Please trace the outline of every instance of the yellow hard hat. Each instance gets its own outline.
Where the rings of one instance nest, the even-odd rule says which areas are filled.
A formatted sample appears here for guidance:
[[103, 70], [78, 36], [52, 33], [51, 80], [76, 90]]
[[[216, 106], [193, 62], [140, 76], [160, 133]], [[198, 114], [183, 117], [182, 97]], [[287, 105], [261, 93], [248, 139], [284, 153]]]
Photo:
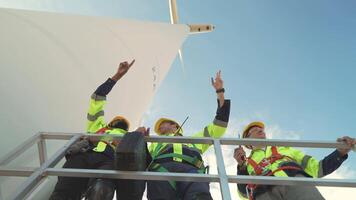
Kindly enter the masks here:
[[[180, 127], [179, 123], [174, 120], [167, 118], [160, 118], [160, 119], [156, 121], [154, 128], [154, 130], [158, 135], [162, 135], [160, 131], [160, 125], [164, 122], [171, 122], [177, 125], [178, 129]], [[181, 127], [178, 133], [182, 134], [183, 132], [182, 128]]]
[[255, 121], [256, 122], [252, 122], [246, 126], [243, 132], [242, 137], [243, 138], [245, 138], [247, 136], [248, 132], [251, 128], [256, 126], [261, 128], [265, 128], [265, 126], [263, 122]]
[[115, 117], [110, 121], [111, 122], [107, 125], [110, 127], [113, 127], [114, 123], [118, 121], [122, 121], [126, 123], [127, 125], [127, 132], [129, 129], [130, 125], [129, 121], [124, 117], [119, 115]]

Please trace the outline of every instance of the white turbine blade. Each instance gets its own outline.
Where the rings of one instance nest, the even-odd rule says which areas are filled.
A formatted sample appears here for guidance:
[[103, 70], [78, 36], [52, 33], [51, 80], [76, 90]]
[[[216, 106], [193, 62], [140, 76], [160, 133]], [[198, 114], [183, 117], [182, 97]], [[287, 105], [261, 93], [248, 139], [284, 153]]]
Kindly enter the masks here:
[[169, 0], [170, 14], [171, 23], [173, 24], [177, 24], [179, 19], [178, 17], [178, 13], [177, 8], [176, 0]]
[[[106, 116], [115, 116], [119, 113], [129, 119], [132, 127], [139, 127], [142, 114], [149, 109], [156, 94], [157, 89], [162, 85], [180, 48], [187, 37], [189, 31], [185, 25], [174, 25], [163, 23], [123, 19], [114, 19], [96, 16], [89, 16], [4, 8], [0, 8], [0, 90], [2, 95], [7, 97], [0, 99], [0, 105], [6, 105], [1, 108], [1, 116], [6, 116], [6, 123], [0, 123], [0, 127], [4, 130], [12, 130], [11, 136], [22, 142], [34, 135], [34, 130], [42, 130], [51, 131], [59, 129], [70, 132], [81, 132], [83, 123], [84, 114], [87, 110], [87, 104], [93, 91], [101, 82], [105, 80], [108, 73], [114, 73], [119, 62], [136, 58], [136, 63], [120, 82], [120, 90], [110, 92], [110, 101], [106, 109]], [[29, 199], [49, 199], [50, 192], [54, 189], [49, 186], [56, 184], [54, 178], [47, 182], [43, 182], [38, 193], [32, 193]], [[15, 161], [20, 165], [37, 166], [36, 155], [31, 153], [25, 156], [21, 156]], [[16, 108], [22, 111], [23, 116], [31, 116], [31, 120], [23, 120], [16, 130], [11, 129], [18, 120], [18, 114], [12, 111]], [[0, 188], [14, 188], [18, 186], [17, 182], [1, 179]], [[47, 151], [52, 152], [64, 145], [58, 142], [47, 146]], [[12, 199], [24, 199], [19, 191], [8, 198]], [[21, 100], [22, 94], [31, 94], [26, 96], [26, 100], [32, 104], [26, 104]], [[14, 80], [14, 74], [16, 74], [16, 84], [6, 89], [6, 86]], [[9, 149], [4, 145], [0, 145], [0, 152], [6, 153]], [[8, 143], [12, 142], [8, 136], [1, 141]], [[70, 87], [63, 88], [64, 83], [72, 83]], [[35, 108], [37, 115], [32, 115]], [[138, 76], [141, 81], [136, 81]], [[72, 98], [67, 98], [68, 94]], [[75, 109], [70, 105], [75, 105]]]
[[179, 49], [178, 52], [180, 61], [182, 68], [183, 74], [185, 74], [185, 66], [183, 58], [183, 54], [182, 49]]

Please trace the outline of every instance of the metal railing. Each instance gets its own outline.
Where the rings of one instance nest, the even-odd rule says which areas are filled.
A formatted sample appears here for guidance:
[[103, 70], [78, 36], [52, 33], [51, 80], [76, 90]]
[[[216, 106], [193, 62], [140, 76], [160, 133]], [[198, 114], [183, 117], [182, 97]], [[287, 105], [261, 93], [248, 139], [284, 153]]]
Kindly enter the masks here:
[[[58, 163], [64, 157], [66, 150], [83, 136], [94, 137], [103, 137], [102, 135], [98, 135], [79, 133], [51, 133], [43, 132], [35, 135], [28, 139], [6, 155], [0, 161], [0, 176], [18, 176], [29, 177], [20, 186], [12, 196], [11, 199], [20, 200], [24, 199], [36, 189], [47, 176], [87, 177], [96, 178], [125, 179], [156, 180], [183, 181], [206, 182], [218, 182], [220, 185], [221, 195], [224, 200], [230, 200], [231, 196], [228, 183], [246, 183], [270, 185], [294, 185], [317, 186], [356, 187], [356, 179], [329, 179], [297, 177], [275, 177], [255, 176], [233, 175], [226, 174], [221, 145], [251, 145], [305, 147], [314, 148], [339, 148], [346, 147], [345, 144], [334, 142], [310, 141], [284, 140], [268, 140], [246, 139], [224, 138], [217, 139], [205, 137], [206, 138], [178, 137], [152, 136], [144, 138], [148, 142], [190, 143], [203, 144], [210, 144], [214, 146], [216, 156], [218, 175], [183, 173], [153, 172], [144, 171], [140, 172], [108, 170], [70, 169], [54, 168]], [[40, 164], [40, 168], [11, 168], [5, 166], [37, 142]], [[46, 140], [69, 140], [66, 144], [59, 149], [53, 156], [47, 158]], [[120, 136], [108, 135], [119, 140]]]

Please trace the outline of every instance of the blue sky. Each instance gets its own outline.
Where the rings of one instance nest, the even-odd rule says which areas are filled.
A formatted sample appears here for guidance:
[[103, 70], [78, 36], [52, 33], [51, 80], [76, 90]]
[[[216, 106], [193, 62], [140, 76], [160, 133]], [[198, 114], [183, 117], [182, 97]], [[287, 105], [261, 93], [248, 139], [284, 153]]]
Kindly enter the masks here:
[[[217, 27], [213, 33], [190, 36], [183, 45], [184, 60], [186, 69], [184, 74], [177, 58], [168, 75], [159, 89], [146, 120], [146, 125], [151, 126], [160, 115], [175, 117], [180, 122], [189, 114], [190, 118], [186, 125], [186, 130], [198, 130], [213, 119], [216, 106], [215, 93], [210, 84], [209, 79], [217, 70], [221, 69], [225, 84], [226, 96], [232, 100], [231, 118], [238, 123], [256, 119], [263, 120], [269, 125], [278, 126], [282, 133], [295, 132], [302, 140], [334, 140], [339, 136], [348, 135], [356, 137], [355, 121], [356, 117], [356, 77], [356, 1], [306, 0], [292, 1], [288, 0], [252, 1], [233, 0], [215, 1], [211, 0], [199, 1], [188, 1], [178, 0], [178, 10], [181, 23], [212, 23]], [[152, 21], [169, 22], [168, 0], [129, 0], [83, 1], [61, 0], [43, 1], [0, 0], [0, 6], [90, 15], [109, 16], [120, 18], [128, 18]], [[309, 150], [311, 154], [321, 158], [330, 150]], [[356, 165], [356, 158], [353, 152], [347, 163], [350, 167]], [[235, 135], [240, 130], [233, 130]]]
[[[231, 117], [240, 120], [248, 118], [265, 120], [267, 124], [278, 124], [284, 131], [295, 131], [301, 134], [301, 139], [315, 139], [332, 140], [341, 135], [355, 135], [356, 130], [353, 121], [356, 117], [356, 93], [354, 93], [356, 65], [356, 3], [351, 1], [338, 2], [326, 1], [227, 1], [223, 4], [219, 4], [214, 1], [204, 1], [204, 4], [194, 1], [186, 2], [178, 1], [181, 23], [208, 22], [216, 25], [216, 31], [209, 34], [191, 36], [183, 46], [186, 71], [184, 75], [177, 60], [165, 82], [162, 86], [153, 105], [153, 109], [157, 109], [158, 113], [171, 114], [182, 120], [187, 115], [191, 116], [188, 125], [197, 128], [210, 120], [215, 110], [214, 93], [209, 84], [209, 76], [213, 75], [216, 70], [222, 69], [227, 91], [225, 95], [233, 100]], [[352, 162], [356, 163], [353, 157]]]

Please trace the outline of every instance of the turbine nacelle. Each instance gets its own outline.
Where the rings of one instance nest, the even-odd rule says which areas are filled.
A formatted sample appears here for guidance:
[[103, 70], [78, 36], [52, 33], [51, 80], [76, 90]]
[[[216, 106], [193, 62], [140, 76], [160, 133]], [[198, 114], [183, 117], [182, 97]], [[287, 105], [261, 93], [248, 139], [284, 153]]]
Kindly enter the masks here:
[[211, 24], [188, 24], [188, 25], [190, 28], [190, 34], [206, 33], [211, 32], [215, 29], [215, 26]]

